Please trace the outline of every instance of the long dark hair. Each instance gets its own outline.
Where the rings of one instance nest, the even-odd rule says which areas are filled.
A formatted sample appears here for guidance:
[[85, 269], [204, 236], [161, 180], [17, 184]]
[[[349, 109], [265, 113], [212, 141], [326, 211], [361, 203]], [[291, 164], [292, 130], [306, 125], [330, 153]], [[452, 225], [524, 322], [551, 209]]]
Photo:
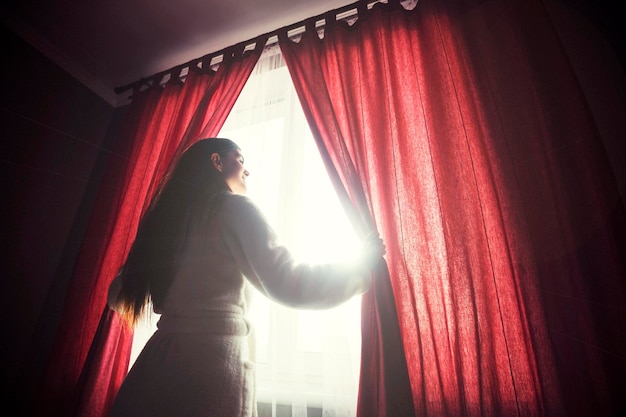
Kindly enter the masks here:
[[123, 318], [129, 324], [134, 326], [151, 300], [157, 311], [172, 281], [179, 254], [185, 240], [188, 221], [191, 215], [199, 211], [212, 212], [219, 203], [221, 195], [229, 189], [220, 172], [215, 169], [210, 159], [212, 154], [218, 153], [223, 159], [228, 152], [239, 148], [235, 142], [222, 138], [206, 138], [198, 141], [185, 150], [181, 155], [170, 174], [164, 180], [160, 191], [156, 196], [141, 220], [136, 237], [125, 263], [120, 271], [122, 275], [122, 287], [117, 301]]

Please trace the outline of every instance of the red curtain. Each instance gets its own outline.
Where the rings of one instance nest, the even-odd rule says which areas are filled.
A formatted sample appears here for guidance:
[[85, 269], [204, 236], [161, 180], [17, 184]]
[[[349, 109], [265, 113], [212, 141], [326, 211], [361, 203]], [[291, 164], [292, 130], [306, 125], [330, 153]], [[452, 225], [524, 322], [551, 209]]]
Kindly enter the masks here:
[[205, 63], [202, 70], [192, 65], [183, 83], [176, 75], [163, 87], [156, 86], [136, 94], [130, 106], [108, 164], [86, 235], [67, 294], [62, 319], [34, 407], [32, 415], [51, 416], [105, 416], [128, 369], [133, 334], [121, 325], [119, 318], [106, 307], [108, 286], [121, 266], [133, 240], [139, 220], [170, 164], [181, 150], [200, 138], [216, 136], [256, 63], [267, 40], [265, 36], [256, 39], [256, 50], [244, 52], [243, 44], [227, 49], [217, 71], [211, 71]]
[[[347, 198], [360, 224], [374, 223], [386, 242], [389, 277], [392, 296], [387, 298], [381, 281], [363, 300], [363, 350], [358, 417], [439, 416], [613, 416], [624, 410], [623, 394], [626, 390], [626, 296], [625, 283], [626, 215], [602, 143], [579, 85], [540, 1], [421, 1], [409, 12], [392, 0], [368, 10], [365, 2], [358, 3], [358, 21], [351, 27], [328, 14], [323, 39], [319, 39], [312, 19], [298, 44], [280, 34], [280, 45], [314, 135], [339, 193]], [[401, 386], [392, 384], [389, 368], [395, 368], [398, 384], [403, 380], [401, 357], [406, 359], [409, 399]], [[388, 314], [393, 302], [397, 317]], [[393, 339], [396, 324], [400, 337]]]

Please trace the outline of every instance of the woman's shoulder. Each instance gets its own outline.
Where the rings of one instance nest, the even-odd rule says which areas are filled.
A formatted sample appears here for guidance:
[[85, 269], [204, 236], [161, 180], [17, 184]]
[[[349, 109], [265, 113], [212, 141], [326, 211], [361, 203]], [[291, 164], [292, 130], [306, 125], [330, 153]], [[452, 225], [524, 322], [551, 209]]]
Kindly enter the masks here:
[[223, 202], [223, 206], [229, 209], [246, 208], [254, 207], [255, 205], [252, 200], [248, 197], [244, 195], [237, 194], [230, 192], [224, 192], [222, 196]]
[[247, 243], [261, 241], [266, 242], [275, 240], [275, 234], [272, 228], [267, 221], [264, 215], [257, 205], [247, 196], [228, 193], [224, 198], [220, 211], [219, 220], [223, 233], [241, 235], [245, 235]]
[[223, 216], [227, 218], [233, 218], [241, 220], [251, 217], [263, 217], [259, 209], [252, 199], [244, 195], [236, 194], [228, 192], [223, 195], [222, 209], [221, 211]]

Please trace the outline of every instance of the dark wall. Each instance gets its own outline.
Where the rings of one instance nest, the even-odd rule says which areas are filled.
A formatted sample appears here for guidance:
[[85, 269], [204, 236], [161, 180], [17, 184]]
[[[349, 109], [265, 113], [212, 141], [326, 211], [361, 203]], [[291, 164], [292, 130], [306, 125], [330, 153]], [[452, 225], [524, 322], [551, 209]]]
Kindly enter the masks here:
[[608, 160], [615, 175], [622, 201], [626, 204], [626, 29], [623, 9], [623, 5], [618, 2], [606, 0], [544, 0], [544, 4], [580, 84], [581, 91], [584, 95], [597, 128], [607, 152]]
[[58, 323], [71, 266], [80, 244], [102, 166], [106, 161], [108, 144], [124, 111], [115, 109], [11, 32], [1, 27], [5, 58], [0, 86], [0, 187], [2, 198], [2, 214], [0, 218], [2, 237], [2, 277], [0, 333], [3, 337], [0, 361], [2, 368], [3, 392], [26, 399], [40, 373]]

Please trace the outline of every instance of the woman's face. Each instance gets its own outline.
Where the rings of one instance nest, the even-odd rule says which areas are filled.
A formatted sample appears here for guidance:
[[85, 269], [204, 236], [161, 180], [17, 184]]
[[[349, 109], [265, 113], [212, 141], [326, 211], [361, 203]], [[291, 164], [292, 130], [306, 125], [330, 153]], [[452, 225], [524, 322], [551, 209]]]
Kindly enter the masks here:
[[222, 159], [222, 169], [221, 171], [225, 181], [232, 192], [236, 194], [245, 194], [247, 190], [246, 177], [249, 176], [249, 172], [243, 167], [244, 159], [239, 149], [229, 151]]

